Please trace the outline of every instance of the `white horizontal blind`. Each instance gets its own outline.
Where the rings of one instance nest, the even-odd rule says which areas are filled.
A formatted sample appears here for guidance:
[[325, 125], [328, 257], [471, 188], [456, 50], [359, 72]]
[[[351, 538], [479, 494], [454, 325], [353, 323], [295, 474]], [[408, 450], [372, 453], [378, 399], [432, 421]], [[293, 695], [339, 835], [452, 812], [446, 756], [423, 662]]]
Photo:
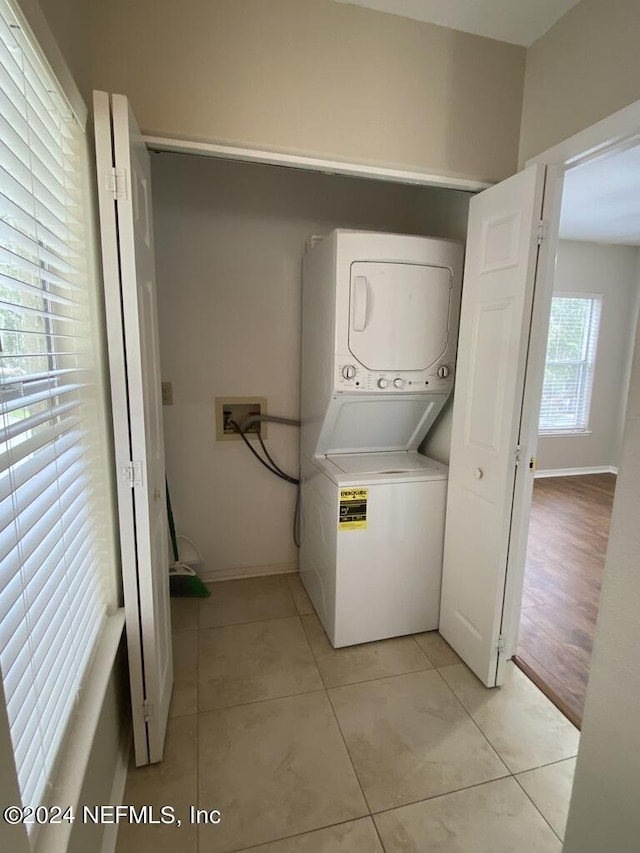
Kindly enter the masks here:
[[540, 432], [580, 432], [588, 430], [588, 426], [601, 306], [601, 297], [596, 295], [553, 296], [548, 340], [539, 428]]
[[105, 597], [99, 570], [101, 546], [93, 507], [97, 497], [92, 462], [98, 449], [93, 400], [95, 396], [88, 287], [83, 248], [85, 238], [81, 179], [85, 138], [55, 80], [48, 73], [5, 0], [0, 0], [0, 353], [0, 663], [23, 804], [34, 806], [46, 801], [47, 785], [105, 616]]

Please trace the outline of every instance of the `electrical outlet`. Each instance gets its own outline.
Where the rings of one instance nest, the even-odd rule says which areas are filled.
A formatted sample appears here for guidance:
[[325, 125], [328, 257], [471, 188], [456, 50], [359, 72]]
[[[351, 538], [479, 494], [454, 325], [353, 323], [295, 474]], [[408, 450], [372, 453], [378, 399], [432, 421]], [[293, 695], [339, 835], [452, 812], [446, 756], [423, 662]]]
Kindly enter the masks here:
[[171, 382], [162, 382], [161, 385], [162, 401], [162, 405], [165, 406], [173, 405], [173, 391]]

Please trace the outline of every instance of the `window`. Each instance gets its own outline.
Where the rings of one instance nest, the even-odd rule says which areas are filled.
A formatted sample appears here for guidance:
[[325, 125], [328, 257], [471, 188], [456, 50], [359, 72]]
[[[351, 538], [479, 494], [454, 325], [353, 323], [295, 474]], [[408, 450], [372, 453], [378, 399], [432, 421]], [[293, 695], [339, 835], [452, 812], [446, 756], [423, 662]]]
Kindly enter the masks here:
[[563, 295], [552, 298], [552, 303], [545, 368], [539, 428], [540, 433], [575, 433], [588, 431], [588, 426], [601, 306], [601, 297], [594, 295]]
[[19, 16], [7, 0], [0, 0], [0, 359], [0, 663], [19, 784], [24, 806], [46, 802], [47, 788], [80, 689], [107, 614], [106, 550], [109, 546], [100, 509], [99, 457], [104, 451], [97, 413], [102, 392], [94, 362], [92, 295], [87, 268], [83, 176], [87, 158], [85, 136], [65, 96]]

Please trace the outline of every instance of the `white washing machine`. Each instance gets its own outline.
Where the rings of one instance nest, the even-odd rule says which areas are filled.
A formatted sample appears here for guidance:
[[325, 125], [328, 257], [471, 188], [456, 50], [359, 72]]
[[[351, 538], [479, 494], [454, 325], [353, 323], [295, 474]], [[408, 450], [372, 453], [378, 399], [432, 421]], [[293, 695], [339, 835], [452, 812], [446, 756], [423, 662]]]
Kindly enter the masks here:
[[414, 452], [387, 452], [329, 456], [314, 470], [308, 469], [305, 485], [305, 561], [301, 575], [331, 642], [336, 647], [436, 629], [438, 625], [447, 473], [447, 467]]
[[303, 288], [301, 477], [302, 481], [302, 541], [300, 551], [300, 575], [333, 645], [337, 647], [438, 628], [447, 468], [416, 451], [450, 395], [454, 375], [461, 279], [462, 247], [455, 242], [426, 238], [339, 230], [311, 244], [304, 257]]

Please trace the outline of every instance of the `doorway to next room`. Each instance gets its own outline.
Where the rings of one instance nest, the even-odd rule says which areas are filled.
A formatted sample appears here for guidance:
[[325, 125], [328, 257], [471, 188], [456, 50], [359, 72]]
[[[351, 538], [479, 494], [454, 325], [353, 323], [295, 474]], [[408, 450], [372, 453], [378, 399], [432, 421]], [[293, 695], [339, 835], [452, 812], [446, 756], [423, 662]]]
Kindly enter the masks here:
[[537, 453], [537, 471], [533, 492], [516, 663], [576, 725], [581, 726], [597, 617], [622, 438], [640, 291], [640, 179], [640, 147], [596, 159], [567, 172], [564, 183], [560, 230], [546, 358]]

